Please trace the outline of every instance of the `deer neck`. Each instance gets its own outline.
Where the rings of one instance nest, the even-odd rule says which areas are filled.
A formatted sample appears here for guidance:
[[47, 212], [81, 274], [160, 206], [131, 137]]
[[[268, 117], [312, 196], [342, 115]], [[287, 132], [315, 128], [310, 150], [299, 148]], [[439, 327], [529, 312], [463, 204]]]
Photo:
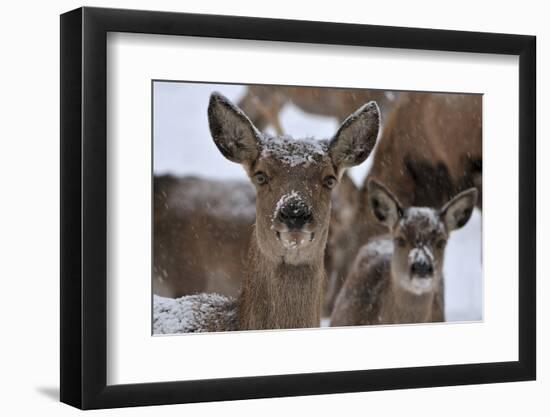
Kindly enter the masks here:
[[248, 263], [242, 290], [238, 302], [238, 312], [239, 326], [241, 330], [250, 330], [315, 327], [320, 326], [320, 317], [323, 285], [325, 274], [323, 266], [323, 255], [319, 253], [319, 259], [314, 260], [310, 263], [302, 265], [290, 265], [282, 261], [275, 261], [263, 255], [258, 247], [255, 234], [250, 243]]
[[434, 291], [419, 295], [414, 294], [404, 289], [394, 280], [393, 275], [387, 290], [389, 293], [386, 299], [388, 300], [383, 311], [384, 321], [390, 323], [417, 323], [428, 322], [432, 320], [432, 309], [434, 298]]

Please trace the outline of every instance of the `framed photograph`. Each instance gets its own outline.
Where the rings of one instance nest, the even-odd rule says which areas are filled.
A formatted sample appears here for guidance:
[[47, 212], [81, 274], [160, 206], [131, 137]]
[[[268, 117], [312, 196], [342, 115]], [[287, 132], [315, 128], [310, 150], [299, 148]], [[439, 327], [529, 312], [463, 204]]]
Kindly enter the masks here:
[[83, 409], [102, 408], [532, 380], [536, 378], [536, 243], [535, 38], [531, 36], [113, 9], [81, 8], [61, 15], [61, 401]]

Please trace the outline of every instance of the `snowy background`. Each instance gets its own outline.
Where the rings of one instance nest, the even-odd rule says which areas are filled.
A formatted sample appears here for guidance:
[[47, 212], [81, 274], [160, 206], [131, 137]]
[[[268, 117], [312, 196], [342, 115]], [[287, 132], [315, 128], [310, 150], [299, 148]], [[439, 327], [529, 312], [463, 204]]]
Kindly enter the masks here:
[[[216, 148], [209, 132], [207, 120], [207, 107], [210, 94], [214, 91], [219, 91], [235, 103], [244, 95], [246, 87], [241, 85], [207, 84], [175, 82], [155, 82], [153, 91], [154, 133], [154, 174], [192, 175], [214, 179], [247, 179], [241, 166], [225, 159]], [[453, 232], [448, 243], [444, 268], [445, 282], [446, 319], [450, 321], [469, 321], [482, 320], [481, 215], [477, 208], [471, 219], [463, 229]], [[296, 137], [311, 136], [321, 139], [333, 136], [338, 126], [336, 118], [320, 116], [307, 113], [292, 104], [287, 104], [279, 115], [284, 132]], [[361, 184], [366, 176], [372, 160], [372, 156], [362, 164], [348, 171], [357, 185]]]

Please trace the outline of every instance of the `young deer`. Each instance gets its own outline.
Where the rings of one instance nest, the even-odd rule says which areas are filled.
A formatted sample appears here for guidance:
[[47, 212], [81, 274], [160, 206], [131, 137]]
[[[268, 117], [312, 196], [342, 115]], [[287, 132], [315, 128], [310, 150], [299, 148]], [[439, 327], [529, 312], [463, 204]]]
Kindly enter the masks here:
[[[320, 315], [325, 278], [324, 255], [328, 232], [331, 206], [331, 191], [337, 184], [346, 168], [359, 164], [367, 158], [375, 145], [379, 129], [379, 109], [375, 102], [369, 102], [347, 118], [330, 141], [318, 141], [311, 139], [296, 140], [286, 136], [268, 137], [259, 132], [242, 111], [220, 94], [213, 93], [209, 102], [208, 116], [211, 134], [217, 147], [226, 158], [243, 166], [256, 189], [256, 219], [250, 243], [248, 260], [244, 273], [243, 287], [237, 299], [213, 294], [200, 294], [169, 301], [155, 298], [154, 333], [294, 328], [319, 327]], [[172, 320], [174, 310], [184, 319]]]
[[390, 235], [375, 238], [361, 248], [356, 258], [352, 269], [337, 298], [331, 318], [331, 326], [409, 323], [444, 321], [443, 282], [443, 265], [445, 246], [451, 232], [464, 226], [468, 221], [475, 206], [477, 198], [477, 190], [473, 188], [463, 191], [449, 201], [440, 209], [421, 207], [412, 207], [404, 209], [395, 196], [383, 186], [372, 179], [368, 185], [370, 206], [376, 219], [390, 231]]

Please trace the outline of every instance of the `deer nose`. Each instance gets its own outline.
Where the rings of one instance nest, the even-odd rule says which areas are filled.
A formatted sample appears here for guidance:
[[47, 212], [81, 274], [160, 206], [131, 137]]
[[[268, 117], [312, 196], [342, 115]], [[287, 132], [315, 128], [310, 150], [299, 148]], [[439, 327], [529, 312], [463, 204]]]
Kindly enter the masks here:
[[433, 269], [432, 264], [424, 261], [417, 261], [412, 264], [411, 269], [412, 274], [417, 276], [420, 277], [427, 277], [432, 275], [433, 273]]
[[284, 205], [279, 211], [279, 215], [278, 216], [280, 221], [285, 224], [291, 229], [301, 229], [304, 225], [310, 221], [312, 217], [311, 212], [307, 206], [301, 202], [296, 202]]

